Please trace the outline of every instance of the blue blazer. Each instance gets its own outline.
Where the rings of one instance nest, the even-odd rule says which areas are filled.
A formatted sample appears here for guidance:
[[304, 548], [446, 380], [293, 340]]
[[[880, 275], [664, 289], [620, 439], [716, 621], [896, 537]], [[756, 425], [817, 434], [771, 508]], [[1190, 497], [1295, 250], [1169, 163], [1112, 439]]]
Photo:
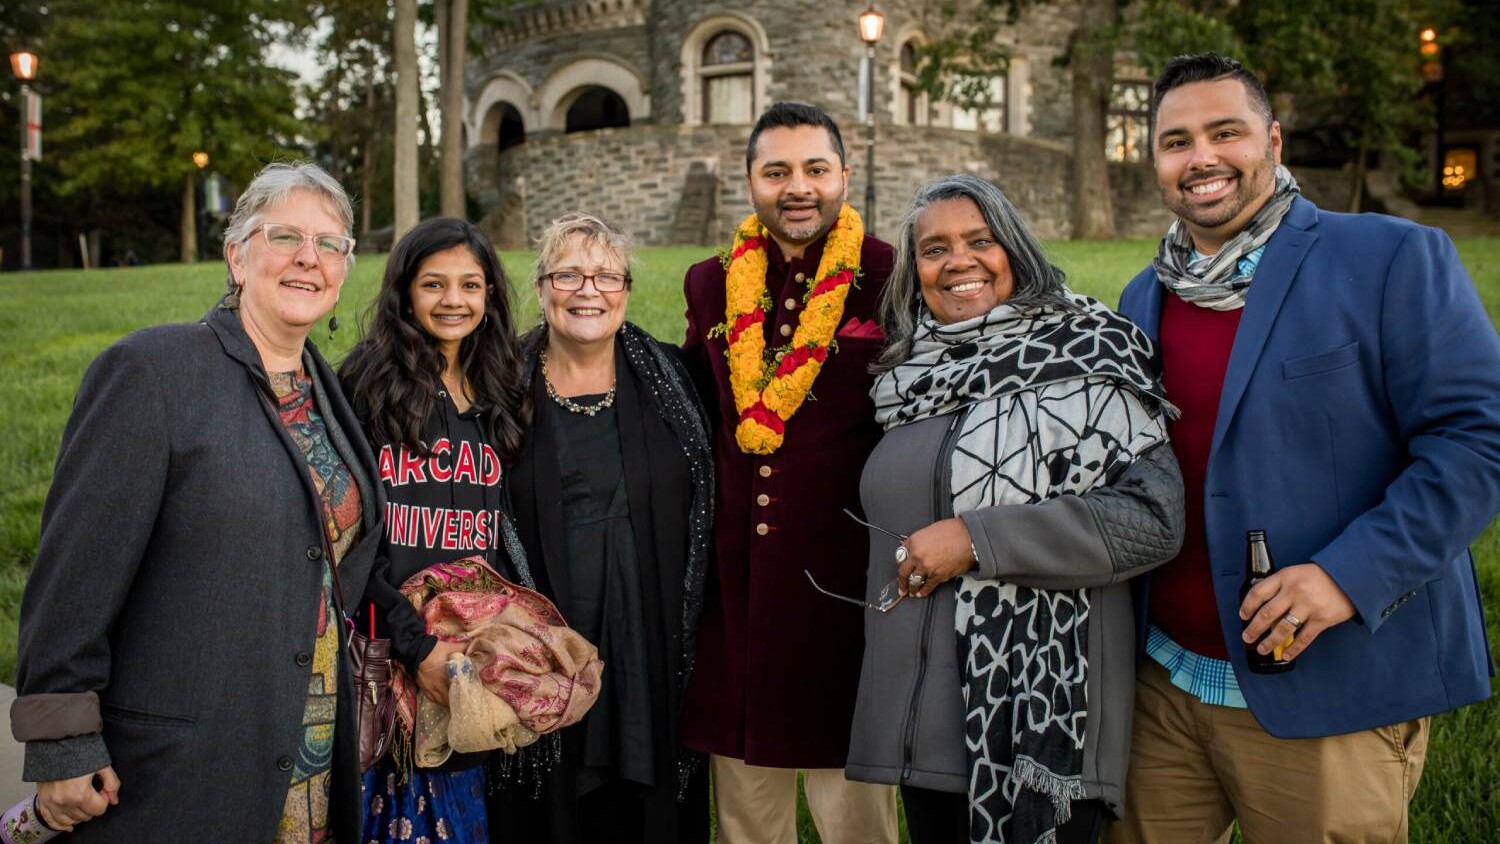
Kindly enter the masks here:
[[[1452, 243], [1443, 232], [1389, 216], [1332, 214], [1299, 197], [1269, 242], [1253, 279], [1227, 367], [1203, 493], [1206, 532], [1220, 621], [1239, 685], [1254, 716], [1270, 734], [1284, 739], [1355, 732], [1448, 710], [1487, 698], [1493, 669], [1469, 545], [1500, 510], [1500, 342]], [[1251, 674], [1244, 659], [1238, 610], [1247, 529], [1264, 529], [1279, 566], [1315, 561], [1335, 580], [1356, 606], [1357, 618], [1327, 630], [1298, 658], [1296, 670], [1280, 675]], [[1165, 290], [1149, 267], [1127, 285], [1118, 308], [1156, 340]]]

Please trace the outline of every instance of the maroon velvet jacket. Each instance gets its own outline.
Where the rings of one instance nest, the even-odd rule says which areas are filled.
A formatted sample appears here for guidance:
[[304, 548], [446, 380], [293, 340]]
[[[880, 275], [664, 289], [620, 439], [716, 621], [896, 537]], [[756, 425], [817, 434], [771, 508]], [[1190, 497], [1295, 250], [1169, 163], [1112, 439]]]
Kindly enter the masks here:
[[[862, 609], [816, 593], [802, 570], [809, 569], [823, 588], [856, 598], [864, 595], [868, 540], [865, 529], [839, 511], [846, 507], [860, 514], [859, 481], [864, 462], [881, 435], [869, 393], [874, 378], [866, 370], [885, 342], [872, 321], [895, 255], [888, 244], [867, 236], [861, 249], [862, 276], [846, 300], [836, 347], [814, 382], [811, 396], [787, 423], [783, 446], [769, 456], [746, 455], [733, 440], [737, 416], [730, 387], [725, 337], [708, 338], [708, 331], [725, 320], [726, 272], [717, 258], [694, 265], [684, 279], [688, 326], [683, 348], [716, 423], [716, 565], [705, 602], [694, 670], [684, 705], [682, 739], [687, 746], [763, 766], [814, 768], [844, 767], [863, 651]], [[815, 275], [825, 241], [818, 241], [799, 259], [788, 262], [773, 242], [768, 245], [768, 289], [775, 303], [765, 322], [768, 348], [786, 344], [800, 314], [806, 282]]]

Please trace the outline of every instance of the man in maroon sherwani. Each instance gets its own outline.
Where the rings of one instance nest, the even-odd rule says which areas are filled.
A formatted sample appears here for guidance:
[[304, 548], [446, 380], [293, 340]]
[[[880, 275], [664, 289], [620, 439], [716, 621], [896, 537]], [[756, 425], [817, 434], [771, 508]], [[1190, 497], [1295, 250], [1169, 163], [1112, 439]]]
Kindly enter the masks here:
[[[711, 411], [716, 411], [716, 571], [706, 598], [694, 672], [685, 698], [683, 743], [712, 755], [719, 835], [723, 844], [795, 844], [796, 770], [805, 768], [808, 801], [824, 844], [896, 841], [895, 791], [891, 787], [847, 782], [843, 775], [862, 654], [862, 609], [818, 594], [803, 571], [809, 571], [821, 587], [843, 595], [864, 596], [867, 532], [840, 510], [859, 510], [859, 481], [863, 464], [881, 434], [873, 416], [868, 366], [884, 344], [874, 313], [894, 258], [891, 246], [866, 235], [859, 247], [860, 276], [844, 303], [832, 347], [803, 404], [782, 425], [783, 440], [768, 454], [751, 453], [735, 438], [740, 416], [732, 393], [727, 334], [711, 331], [726, 321], [726, 266], [716, 257], [691, 267], [685, 279], [688, 325], [684, 347]], [[781, 102], [768, 108], [751, 133], [747, 151], [748, 191], [765, 232], [765, 321], [748, 329], [763, 332], [768, 356], [791, 343], [847, 193], [848, 170], [839, 129], [819, 108]]]

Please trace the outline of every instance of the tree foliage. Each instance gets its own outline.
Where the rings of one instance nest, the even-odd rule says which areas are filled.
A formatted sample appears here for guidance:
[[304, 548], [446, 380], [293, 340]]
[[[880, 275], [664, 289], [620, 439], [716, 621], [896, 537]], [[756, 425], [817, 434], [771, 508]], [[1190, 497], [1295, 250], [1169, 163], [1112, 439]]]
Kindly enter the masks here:
[[44, 42], [50, 66], [49, 143], [67, 163], [57, 190], [64, 195], [88, 191], [105, 182], [122, 187], [175, 187], [195, 170], [192, 152], [207, 151], [214, 169], [235, 181], [244, 180], [265, 162], [298, 149], [306, 139], [305, 127], [296, 116], [295, 80], [290, 72], [271, 66], [264, 58], [271, 45], [306, 23], [302, 5], [282, 0], [194, 0], [187, 2], [104, 0], [54, 0]]
[[1209, 0], [1187, 3], [1152, 0], [1146, 4], [1132, 35], [1136, 53], [1148, 68], [1159, 70], [1172, 55], [1213, 49], [1235, 55], [1261, 76], [1268, 89], [1286, 104], [1296, 103], [1295, 113], [1281, 113], [1285, 130], [1307, 126], [1306, 115], [1332, 129], [1355, 165], [1356, 199], [1370, 153], [1383, 153], [1393, 158], [1398, 168], [1411, 168], [1418, 155], [1408, 144], [1413, 131], [1431, 125], [1431, 105], [1418, 96], [1423, 87], [1418, 34], [1425, 26], [1440, 25], [1457, 11], [1451, 0], [1261, 0], [1255, 3]]
[[[197, 172], [192, 153], [208, 152], [211, 169], [240, 184], [263, 163], [302, 149], [307, 139], [306, 126], [298, 117], [293, 75], [272, 66], [266, 57], [271, 44], [295, 39], [307, 20], [304, 4], [284, 0], [143, 0], [49, 0], [24, 21], [28, 29], [12, 36], [42, 56], [37, 88], [44, 96], [44, 157], [36, 169], [37, 235], [52, 242], [61, 260], [73, 253], [75, 234], [106, 235], [119, 247], [104, 250], [117, 259], [127, 247], [146, 259], [167, 257], [184, 190]], [[42, 265], [54, 263], [45, 252], [37, 253]]]

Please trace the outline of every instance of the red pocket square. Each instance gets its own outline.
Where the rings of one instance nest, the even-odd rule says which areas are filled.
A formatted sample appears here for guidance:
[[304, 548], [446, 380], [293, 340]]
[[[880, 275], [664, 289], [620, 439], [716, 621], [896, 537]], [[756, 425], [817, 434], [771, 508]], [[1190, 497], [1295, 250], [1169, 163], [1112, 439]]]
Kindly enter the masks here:
[[856, 317], [851, 317], [847, 323], [837, 332], [837, 338], [871, 339], [883, 341], [885, 336], [876, 320], [862, 321]]

